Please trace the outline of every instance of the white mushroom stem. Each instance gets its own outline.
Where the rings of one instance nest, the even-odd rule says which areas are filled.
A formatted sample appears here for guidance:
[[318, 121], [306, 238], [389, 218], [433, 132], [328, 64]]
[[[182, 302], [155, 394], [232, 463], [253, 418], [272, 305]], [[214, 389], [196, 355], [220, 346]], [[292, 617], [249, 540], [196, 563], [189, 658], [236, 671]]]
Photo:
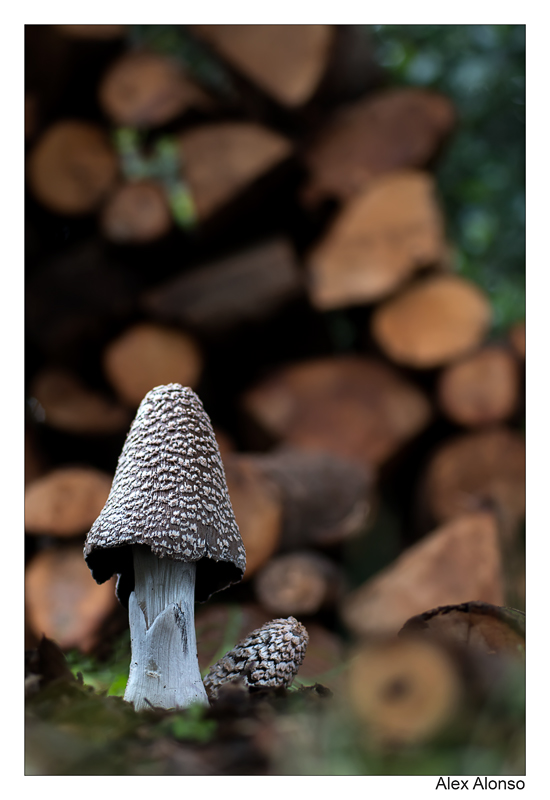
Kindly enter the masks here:
[[124, 699], [133, 704], [137, 711], [151, 706], [165, 708], [185, 708], [195, 703], [208, 704], [208, 699], [202, 682], [198, 663], [194, 621], [195, 564], [157, 558], [147, 547], [133, 547], [135, 585], [129, 599], [129, 616], [132, 655], [129, 678]]

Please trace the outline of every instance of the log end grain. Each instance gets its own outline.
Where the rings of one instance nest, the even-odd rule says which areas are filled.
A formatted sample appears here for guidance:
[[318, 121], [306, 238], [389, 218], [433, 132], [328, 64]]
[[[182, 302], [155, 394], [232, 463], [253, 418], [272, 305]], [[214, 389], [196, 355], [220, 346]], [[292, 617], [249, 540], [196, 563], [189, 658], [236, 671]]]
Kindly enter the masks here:
[[500, 427], [460, 435], [444, 443], [432, 457], [425, 472], [423, 490], [424, 501], [430, 513], [437, 522], [445, 522], [461, 514], [492, 507], [498, 515], [503, 535], [506, 540], [513, 538], [517, 526], [525, 512], [525, 472], [526, 464], [525, 441], [522, 435], [515, 431]]
[[261, 605], [276, 616], [314, 615], [322, 608], [337, 602], [343, 589], [343, 577], [335, 562], [322, 554], [311, 551], [301, 551], [273, 557], [255, 577], [255, 594]]
[[365, 727], [365, 733], [371, 745], [386, 747], [417, 744], [428, 740], [449, 724], [457, 716], [463, 695], [463, 686], [461, 677], [449, 654], [432, 642], [412, 640], [392, 640], [385, 642], [373, 642], [362, 646], [351, 662], [348, 679], [348, 696], [353, 712]]
[[63, 431], [78, 434], [108, 434], [123, 430], [128, 427], [131, 420], [128, 410], [115, 401], [96, 391], [89, 389], [70, 373], [60, 368], [46, 367], [36, 377], [32, 384], [30, 393], [43, 410], [45, 424]]
[[311, 175], [304, 197], [308, 204], [316, 203], [328, 196], [345, 201], [364, 188], [374, 179], [383, 174], [406, 168], [422, 167], [430, 161], [455, 124], [455, 111], [449, 99], [436, 92], [416, 87], [388, 89], [371, 94], [337, 111], [321, 130], [306, 153], [305, 159]]
[[206, 94], [192, 81], [187, 77], [179, 64], [173, 59], [156, 53], [143, 51], [126, 52], [108, 69], [99, 86], [99, 101], [106, 114], [118, 125], [145, 128], [157, 127], [170, 121], [177, 117], [190, 107], [208, 106], [210, 102]]
[[330, 309], [378, 300], [393, 291], [417, 270], [425, 266], [446, 264], [448, 249], [445, 239], [443, 219], [436, 199], [433, 180], [429, 174], [411, 170], [393, 173], [379, 178], [347, 203], [323, 239], [314, 249], [308, 258], [309, 292], [313, 305], [320, 310]]
[[110, 492], [112, 476], [90, 467], [66, 467], [56, 469], [32, 482], [27, 486], [25, 494], [25, 527], [28, 532], [34, 534], [67, 537], [83, 534], [89, 529], [103, 508]]
[[519, 402], [519, 374], [517, 360], [512, 352], [504, 347], [488, 346], [446, 367], [439, 377], [437, 392], [440, 407], [449, 418], [461, 425], [472, 427], [492, 424], [504, 421], [513, 415]]
[[188, 182], [198, 218], [204, 220], [235, 197], [250, 184], [290, 156], [292, 148], [288, 139], [258, 124], [245, 122], [226, 122], [209, 125], [199, 125], [179, 136], [180, 158], [184, 180]]
[[504, 603], [502, 565], [496, 520], [491, 513], [479, 512], [460, 516], [437, 529], [408, 549], [393, 563], [350, 594], [342, 603], [342, 616], [349, 629], [357, 636], [367, 636], [381, 634], [395, 634], [409, 618], [435, 606], [457, 604], [477, 600], [500, 606]]
[[81, 544], [41, 550], [31, 561], [26, 569], [25, 586], [26, 613], [30, 628], [38, 637], [45, 635], [55, 641], [63, 649], [78, 648], [84, 652], [90, 652], [97, 644], [99, 631], [103, 622], [117, 606], [114, 578], [99, 586], [92, 578], [83, 558]]
[[422, 430], [431, 417], [431, 407], [425, 395], [389, 366], [377, 360], [351, 356], [312, 360], [289, 366], [278, 371], [247, 392], [242, 399], [245, 410], [272, 435], [295, 447], [310, 451], [330, 453], [362, 464], [368, 469], [381, 463], [395, 453], [404, 443]]
[[106, 132], [92, 123], [70, 120], [65, 120], [56, 123], [46, 130], [37, 142], [28, 158], [27, 167], [27, 177], [30, 188], [38, 200], [53, 211], [64, 214], [84, 214], [94, 211], [106, 195], [116, 179], [118, 168], [117, 158]]
[[234, 67], [280, 103], [292, 108], [302, 105], [310, 99], [318, 85], [327, 65], [333, 38], [333, 27], [329, 25], [197, 25], [193, 26], [194, 31], [207, 42]]
[[245, 457], [235, 454], [229, 454], [224, 461], [224, 465], [229, 495], [246, 553], [246, 568], [244, 579], [249, 579], [277, 550], [280, 542], [282, 527], [282, 517], [283, 511], [279, 492], [275, 484], [260, 471], [254, 463]]
[[384, 352], [395, 362], [419, 369], [427, 369], [441, 366], [460, 357], [480, 344], [487, 332], [491, 321], [491, 308], [488, 300], [476, 285], [455, 275], [440, 275], [423, 279], [408, 287], [400, 293], [378, 306], [373, 315], [371, 324], [374, 337]]
[[100, 221], [101, 230], [107, 239], [119, 244], [138, 244], [154, 241], [165, 235], [172, 227], [172, 216], [166, 196], [161, 186], [152, 181], [139, 181], [121, 185], [109, 197], [102, 210]]
[[149, 323], [140, 323], [126, 330], [123, 334], [108, 345], [103, 354], [103, 365], [106, 376], [122, 400], [129, 405], [135, 407], [152, 388], [170, 383], [178, 383], [184, 386], [196, 387], [202, 368], [202, 357], [195, 340], [181, 331]]

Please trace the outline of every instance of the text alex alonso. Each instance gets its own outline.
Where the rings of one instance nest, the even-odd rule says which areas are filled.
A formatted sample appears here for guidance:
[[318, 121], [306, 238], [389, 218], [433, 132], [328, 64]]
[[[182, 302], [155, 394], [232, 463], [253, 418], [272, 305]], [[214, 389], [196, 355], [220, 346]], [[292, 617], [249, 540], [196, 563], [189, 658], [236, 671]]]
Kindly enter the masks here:
[[509, 779], [489, 779], [486, 777], [477, 777], [471, 785], [472, 779], [455, 779], [440, 777], [435, 788], [447, 790], [451, 789], [456, 790], [461, 789], [472, 790], [479, 789], [484, 790], [507, 789], [514, 789], [521, 790], [525, 788], [525, 781], [520, 779], [519, 780]]

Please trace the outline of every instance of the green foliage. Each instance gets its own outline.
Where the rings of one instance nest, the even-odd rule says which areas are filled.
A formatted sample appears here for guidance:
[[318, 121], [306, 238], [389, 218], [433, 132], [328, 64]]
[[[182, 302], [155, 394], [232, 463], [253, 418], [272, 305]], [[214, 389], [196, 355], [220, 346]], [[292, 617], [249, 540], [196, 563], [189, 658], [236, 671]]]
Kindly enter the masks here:
[[429, 87], [441, 91], [453, 101], [458, 113], [458, 129], [445, 149], [437, 166], [436, 175], [448, 222], [450, 236], [456, 247], [456, 267], [459, 272], [479, 284], [490, 296], [494, 311], [494, 328], [499, 331], [525, 316], [525, 25], [380, 25], [370, 27], [380, 63], [387, 69], [393, 84]]
[[114, 133], [114, 140], [119, 156], [123, 174], [128, 181], [137, 181], [147, 179], [155, 181], [165, 190], [174, 221], [184, 229], [190, 229], [197, 223], [196, 211], [189, 186], [181, 175], [181, 164], [176, 139], [170, 136], [163, 136], [154, 141], [151, 152], [146, 152], [143, 134], [133, 128], [119, 128]]
[[216, 733], [217, 729], [217, 721], [210, 719], [206, 719], [207, 710], [203, 705], [196, 704], [183, 711], [175, 713], [161, 722], [157, 730], [158, 735], [168, 734], [180, 741], [193, 741], [199, 743], [204, 743], [210, 741]]
[[66, 656], [68, 664], [76, 678], [80, 672], [83, 681], [86, 686], [92, 687], [95, 691], [109, 695], [123, 697], [128, 677], [131, 653], [130, 648], [130, 635], [128, 629], [119, 638], [108, 660], [102, 661], [93, 656], [86, 655], [77, 650], [70, 651]]
[[165, 56], [176, 59], [194, 79], [208, 89], [223, 97], [230, 97], [233, 93], [233, 88], [227, 72], [219, 60], [214, 57], [183, 25], [131, 25], [129, 33], [130, 42], [136, 47], [148, 49]]

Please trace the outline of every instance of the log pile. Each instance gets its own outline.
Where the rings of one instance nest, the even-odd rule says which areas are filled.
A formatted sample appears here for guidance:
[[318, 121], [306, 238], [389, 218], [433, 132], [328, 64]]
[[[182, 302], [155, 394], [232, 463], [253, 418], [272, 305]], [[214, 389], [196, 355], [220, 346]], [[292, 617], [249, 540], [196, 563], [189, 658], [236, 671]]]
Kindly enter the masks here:
[[[203, 670], [249, 631], [277, 616], [305, 617], [311, 643], [298, 679], [345, 687], [371, 740], [383, 744], [419, 742], [454, 720], [467, 687], [445, 639], [395, 637], [408, 620], [440, 607], [476, 603], [523, 608], [522, 564], [525, 505], [525, 445], [522, 430], [525, 324], [521, 320], [499, 340], [493, 333], [490, 297], [456, 270], [433, 166], [458, 122], [450, 99], [425, 89], [373, 86], [375, 71], [353, 79], [339, 43], [344, 32], [332, 25], [200, 25], [175, 27], [226, 75], [230, 91], [224, 96], [193, 62], [133, 47], [125, 26], [46, 26], [32, 34], [45, 42], [36, 52], [37, 65], [55, 41], [66, 43], [59, 56], [68, 69], [83, 36], [93, 81], [86, 116], [62, 92], [55, 102], [30, 85], [27, 95], [40, 109], [26, 143], [29, 250], [27, 293], [27, 446], [26, 526], [28, 550], [26, 596], [28, 623], [35, 636], [92, 652], [115, 599], [112, 586], [95, 587], [81, 556], [83, 538], [105, 501], [125, 435], [141, 398], [154, 386], [174, 382], [193, 387], [205, 405], [220, 442], [230, 496], [247, 553], [246, 579], [197, 615], [197, 644]], [[346, 677], [337, 672], [348, 658], [350, 642], [360, 653]], [[131, 128], [136, 148], [125, 151], [116, 135]]]

